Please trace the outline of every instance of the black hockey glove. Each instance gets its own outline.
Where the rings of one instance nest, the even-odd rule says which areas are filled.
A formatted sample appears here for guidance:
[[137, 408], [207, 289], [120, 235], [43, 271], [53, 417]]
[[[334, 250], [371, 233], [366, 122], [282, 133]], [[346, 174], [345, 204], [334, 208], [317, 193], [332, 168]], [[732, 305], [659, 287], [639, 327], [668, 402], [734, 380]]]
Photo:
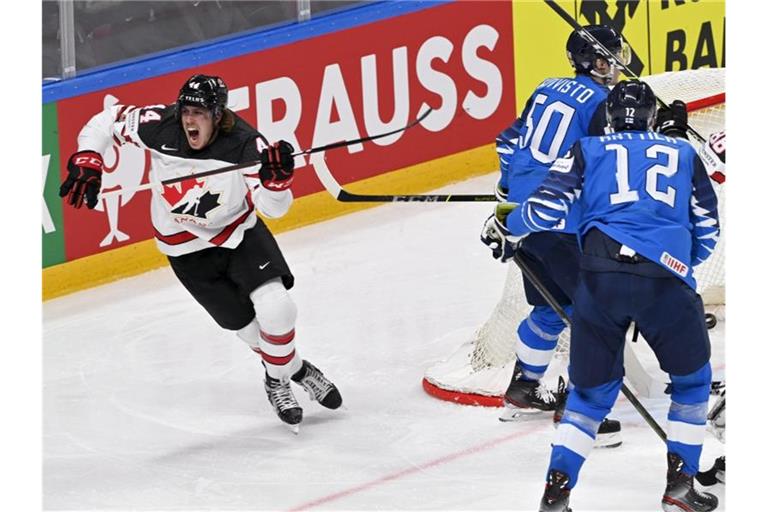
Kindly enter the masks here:
[[493, 257], [505, 263], [514, 256], [514, 254], [519, 247], [521, 241], [524, 237], [515, 236], [510, 233], [506, 227], [505, 223], [507, 215], [518, 205], [514, 203], [499, 203], [496, 207], [494, 214], [488, 217], [484, 224], [480, 239], [486, 245], [491, 249]]
[[103, 167], [103, 161], [101, 155], [94, 151], [87, 150], [75, 153], [69, 159], [67, 166], [68, 176], [61, 185], [59, 193], [60, 197], [67, 197], [66, 202], [76, 208], [80, 208], [84, 201], [89, 209], [93, 209], [98, 201], [98, 195], [101, 189], [101, 178]]
[[292, 145], [285, 141], [281, 140], [265, 149], [260, 153], [261, 167], [259, 171], [259, 176], [263, 186], [267, 189], [275, 191], [280, 191], [287, 190], [291, 185], [293, 180], [294, 166], [294, 159], [292, 155], [294, 151]]
[[660, 107], [658, 111], [656, 123], [656, 130], [660, 133], [672, 137], [688, 139], [687, 132], [687, 125], [688, 117], [685, 103], [680, 100], [675, 100], [667, 107]]

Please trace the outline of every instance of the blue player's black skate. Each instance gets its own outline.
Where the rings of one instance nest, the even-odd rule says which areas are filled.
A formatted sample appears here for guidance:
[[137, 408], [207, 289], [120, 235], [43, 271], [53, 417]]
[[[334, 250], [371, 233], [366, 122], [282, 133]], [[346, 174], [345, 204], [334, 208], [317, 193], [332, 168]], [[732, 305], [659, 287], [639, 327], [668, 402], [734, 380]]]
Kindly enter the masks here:
[[696, 490], [694, 486], [694, 476], [682, 473], [683, 461], [681, 457], [673, 453], [667, 453], [667, 459], [668, 463], [667, 484], [662, 500], [662, 509], [666, 512], [709, 512], [717, 509], [718, 499], [713, 494]]

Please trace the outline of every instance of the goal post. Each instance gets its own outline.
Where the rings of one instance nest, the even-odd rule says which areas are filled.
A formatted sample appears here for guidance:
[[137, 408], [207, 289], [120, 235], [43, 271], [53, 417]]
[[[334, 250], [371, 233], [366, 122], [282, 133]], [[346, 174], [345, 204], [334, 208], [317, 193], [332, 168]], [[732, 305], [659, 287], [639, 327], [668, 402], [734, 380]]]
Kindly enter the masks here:
[[[514, 366], [518, 324], [527, 316], [531, 308], [525, 300], [520, 272], [516, 265], [509, 262], [502, 295], [486, 322], [477, 329], [472, 337], [458, 347], [444, 359], [426, 369], [422, 384], [426, 392], [437, 398], [462, 404], [501, 407], [503, 403], [503, 394], [510, 380]], [[686, 103], [689, 115], [689, 124], [704, 137], [725, 127], [725, 68], [704, 68], [642, 77], [652, 88], [658, 97], [668, 104], [679, 98]], [[725, 312], [725, 184], [712, 183], [718, 197], [721, 228], [721, 236], [714, 252], [705, 263], [697, 267], [694, 272], [697, 282], [697, 290], [704, 300], [707, 310], [723, 320]], [[561, 334], [551, 370], [565, 372], [569, 343], [569, 329]]]

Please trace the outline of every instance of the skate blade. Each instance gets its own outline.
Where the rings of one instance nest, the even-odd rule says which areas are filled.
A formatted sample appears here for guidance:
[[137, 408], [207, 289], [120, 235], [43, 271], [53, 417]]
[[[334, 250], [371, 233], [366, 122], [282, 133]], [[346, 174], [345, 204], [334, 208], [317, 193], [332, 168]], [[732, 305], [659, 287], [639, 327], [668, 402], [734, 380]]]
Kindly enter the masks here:
[[683, 505], [679, 505], [674, 502], [669, 502], [662, 499], [662, 510], [665, 512], [688, 512], [693, 509], [691, 509]]
[[594, 444], [594, 448], [615, 448], [621, 445], [622, 443], [620, 432], [604, 434], [598, 434]]
[[517, 422], [540, 418], [543, 411], [536, 409], [527, 409], [519, 408], [509, 404], [505, 403], [503, 411], [499, 418], [499, 421], [504, 422]]
[[286, 428], [295, 435], [299, 435], [299, 424], [293, 424], [293, 425], [285, 423]]

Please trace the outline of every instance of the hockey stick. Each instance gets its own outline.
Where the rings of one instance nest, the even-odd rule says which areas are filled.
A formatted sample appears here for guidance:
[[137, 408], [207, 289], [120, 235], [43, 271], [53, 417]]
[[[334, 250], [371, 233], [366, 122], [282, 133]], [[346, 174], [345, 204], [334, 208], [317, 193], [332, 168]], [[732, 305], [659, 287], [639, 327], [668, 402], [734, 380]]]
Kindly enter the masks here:
[[[157, 182], [150, 182], [131, 189], [122, 189], [106, 192], [100, 195], [104, 196], [157, 188], [157, 189], [187, 180], [200, 178], [229, 172], [255, 166], [261, 164], [260, 160], [254, 160], [231, 165], [211, 170], [168, 179]], [[312, 154], [374, 140], [405, 131], [419, 123], [434, 110], [429, 106], [426, 110], [415, 119], [403, 127], [388, 132], [356, 139], [336, 142], [313, 148], [297, 152], [292, 154], [293, 157]]]
[[341, 202], [498, 202], [498, 198], [493, 194], [423, 194], [401, 195], [377, 195], [357, 194], [346, 191], [331, 174], [324, 159], [313, 163], [316, 175], [323, 185], [326, 190], [337, 200]]
[[[522, 273], [531, 283], [558, 315], [565, 324], [571, 329], [572, 323], [566, 312], [553, 296], [520, 255], [517, 251], [511, 258], [520, 269]], [[621, 392], [660, 438], [666, 442], [667, 438], [666, 434], [662, 428], [639, 401], [627, 386], [622, 381]]]
[[[563, 8], [554, 0], [542, 0], [551, 8], [578, 33], [583, 38], [599, 48], [617, 62], [621, 63], [621, 60], [609, 50], [599, 41], [587, 31]], [[707, 142], [690, 124], [686, 124], [686, 130], [692, 134], [701, 144]], [[640, 80], [641, 78], [630, 69], [622, 64], [621, 66], [624, 74], [634, 79]], [[663, 108], [670, 108], [664, 101], [657, 97], [657, 101]]]

